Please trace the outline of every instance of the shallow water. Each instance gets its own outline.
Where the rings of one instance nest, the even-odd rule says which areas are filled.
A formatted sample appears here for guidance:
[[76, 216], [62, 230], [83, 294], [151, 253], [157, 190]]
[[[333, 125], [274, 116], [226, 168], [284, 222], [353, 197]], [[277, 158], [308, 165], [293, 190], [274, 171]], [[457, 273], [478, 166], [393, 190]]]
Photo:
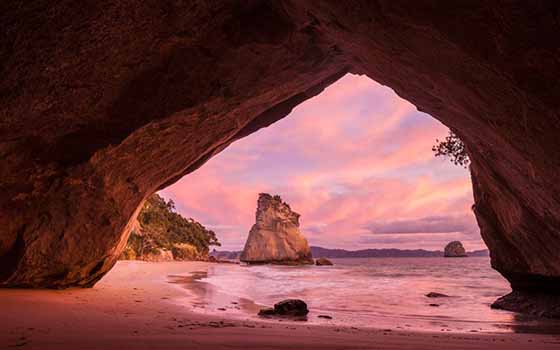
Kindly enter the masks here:
[[[468, 332], [522, 332], [560, 334], [560, 322], [527, 318], [506, 311], [490, 309], [490, 304], [498, 297], [511, 291], [508, 284], [496, 271], [490, 269], [489, 258], [385, 258], [357, 259], [332, 259], [334, 266], [286, 266], [268, 265], [248, 266], [229, 264], [215, 264], [187, 286], [197, 298], [192, 305], [196, 312], [225, 312], [234, 317], [255, 318], [260, 306], [271, 306], [278, 301], [288, 298], [298, 298], [306, 301], [310, 311], [306, 322], [361, 327]], [[442, 293], [451, 296], [447, 298], [429, 298], [424, 295], [430, 292]], [[317, 315], [330, 315], [333, 320], [321, 319]]]

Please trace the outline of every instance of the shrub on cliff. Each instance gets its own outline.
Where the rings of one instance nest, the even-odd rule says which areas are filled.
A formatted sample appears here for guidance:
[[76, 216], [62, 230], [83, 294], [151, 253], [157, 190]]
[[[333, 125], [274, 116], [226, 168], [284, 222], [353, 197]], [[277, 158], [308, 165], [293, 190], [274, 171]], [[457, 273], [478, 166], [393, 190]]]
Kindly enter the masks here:
[[200, 252], [196, 247], [191, 244], [187, 243], [179, 243], [174, 245], [172, 249], [172, 253], [175, 260], [204, 260], [208, 258], [208, 253], [205, 254]]
[[214, 232], [207, 229], [201, 224], [191, 218], [187, 219], [176, 212], [173, 200], [167, 201], [156, 193], [147, 199], [137, 219], [139, 225], [131, 232], [123, 258], [134, 256], [141, 259], [145, 256], [157, 254], [160, 249], [170, 250], [177, 255], [176, 259], [187, 260], [193, 260], [204, 259], [208, 254], [210, 245], [221, 246]]
[[449, 133], [443, 141], [436, 139], [436, 144], [432, 147], [432, 151], [433, 151], [436, 157], [441, 156], [449, 158], [453, 164], [462, 166], [467, 168], [470, 161], [467, 152], [466, 148], [463, 142], [453, 131], [449, 131]]

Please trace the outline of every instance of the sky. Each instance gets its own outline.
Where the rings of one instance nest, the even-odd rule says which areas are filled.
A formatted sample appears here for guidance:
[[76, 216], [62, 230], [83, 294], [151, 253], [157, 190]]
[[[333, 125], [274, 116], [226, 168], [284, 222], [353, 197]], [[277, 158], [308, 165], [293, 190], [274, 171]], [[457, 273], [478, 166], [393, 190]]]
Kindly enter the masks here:
[[452, 164], [447, 158], [435, 158], [431, 149], [436, 139], [443, 139], [449, 130], [430, 115], [417, 111], [415, 106], [396, 95], [393, 90], [366, 77], [348, 74], [320, 94], [296, 107], [288, 116], [274, 124], [234, 143], [197, 170], [161, 192], [164, 197], [174, 199], [178, 213], [193, 218], [215, 232], [222, 244], [221, 250], [241, 250], [254, 221], [258, 192], [278, 194], [300, 215], [300, 229], [311, 245], [348, 249], [385, 248], [442, 250], [449, 241], [461, 240], [467, 250], [485, 249], [472, 211], [473, 197], [468, 170]]

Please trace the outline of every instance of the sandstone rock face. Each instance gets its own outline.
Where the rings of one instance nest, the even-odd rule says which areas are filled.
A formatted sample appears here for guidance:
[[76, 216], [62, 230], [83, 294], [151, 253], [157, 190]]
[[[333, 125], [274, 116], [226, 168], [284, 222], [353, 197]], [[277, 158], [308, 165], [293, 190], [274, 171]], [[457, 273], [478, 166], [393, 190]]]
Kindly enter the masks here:
[[0, 286], [45, 287], [91, 286], [112, 267], [126, 242], [131, 222], [146, 197], [196, 169], [229, 144], [287, 115], [296, 105], [313, 96], [347, 72], [368, 75], [453, 129], [466, 144], [470, 156], [475, 204], [473, 208], [491, 256], [492, 266], [508, 279], [515, 290], [560, 294], [560, 169], [560, 99], [559, 4], [553, 1], [501, 2], [423, 2], [399, 0], [305, 1], [230, 1], [84, 0], [75, 5], [53, 0], [19, 2], [7, 0], [0, 3], [0, 172]]
[[302, 264], [313, 264], [311, 252], [307, 241], [299, 231], [299, 214], [292, 211], [288, 204], [283, 202], [279, 196], [274, 196], [264, 193], [259, 194], [256, 216], [256, 221], [250, 231], [244, 248], [240, 256], [240, 261], [250, 263]]
[[466, 252], [461, 242], [459, 241], [452, 241], [445, 246], [444, 253], [444, 257], [467, 257], [467, 256]]

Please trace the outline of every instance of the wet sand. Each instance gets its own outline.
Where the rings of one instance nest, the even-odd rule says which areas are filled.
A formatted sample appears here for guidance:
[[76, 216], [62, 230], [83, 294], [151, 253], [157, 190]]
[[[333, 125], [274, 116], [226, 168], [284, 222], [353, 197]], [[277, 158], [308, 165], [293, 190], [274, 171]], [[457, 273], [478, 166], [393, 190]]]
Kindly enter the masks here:
[[195, 296], [186, 292], [181, 286], [189, 280], [180, 279], [174, 283], [169, 283], [178, 275], [188, 279], [191, 272], [203, 273], [209, 265], [201, 262], [185, 263], [179, 262], [163, 263], [119, 262], [111, 272], [92, 289], [50, 290], [0, 290], [0, 349], [244, 349], [469, 349], [560, 349], [560, 335], [508, 334], [460, 334], [449, 332], [414, 332], [391, 329], [378, 329], [306, 324], [300, 323], [268, 322], [228, 316], [235, 311], [228, 309], [214, 313], [194, 313], [189, 305], [196, 303]]

